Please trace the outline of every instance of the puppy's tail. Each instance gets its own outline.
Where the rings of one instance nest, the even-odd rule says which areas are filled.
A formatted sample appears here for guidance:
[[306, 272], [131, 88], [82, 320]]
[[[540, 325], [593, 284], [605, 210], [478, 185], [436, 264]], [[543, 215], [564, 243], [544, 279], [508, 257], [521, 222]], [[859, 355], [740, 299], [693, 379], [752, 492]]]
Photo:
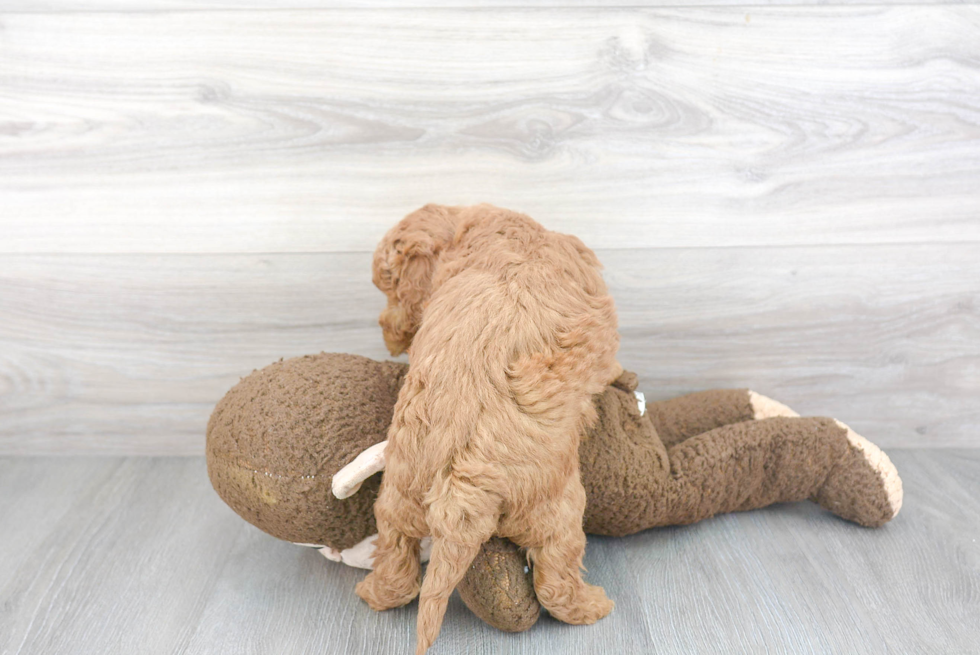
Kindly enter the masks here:
[[483, 543], [490, 538], [496, 529], [500, 510], [500, 498], [488, 490], [494, 489], [496, 476], [491, 466], [473, 462], [465, 463], [457, 460], [456, 466], [447, 467], [437, 475], [428, 495], [427, 523], [433, 535], [432, 551], [420, 594], [417, 628], [417, 655], [422, 655], [438, 636], [450, 596], [464, 576]]
[[421, 589], [417, 625], [417, 646], [416, 655], [423, 655], [432, 644], [439, 634], [450, 596], [462, 579], [479, 550], [481, 544], [463, 544], [450, 541], [445, 538], [434, 538], [429, 564]]

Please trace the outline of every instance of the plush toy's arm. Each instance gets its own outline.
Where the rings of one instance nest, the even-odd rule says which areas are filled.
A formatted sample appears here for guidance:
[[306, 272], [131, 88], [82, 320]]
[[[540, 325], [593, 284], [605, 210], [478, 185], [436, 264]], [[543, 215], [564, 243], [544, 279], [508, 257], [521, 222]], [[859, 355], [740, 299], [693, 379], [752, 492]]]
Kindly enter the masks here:
[[[319, 553], [329, 560], [342, 563], [352, 567], [369, 570], [373, 569], [373, 562], [378, 534], [374, 534], [364, 539], [353, 547], [342, 550], [335, 549], [327, 546], [317, 548]], [[425, 537], [420, 540], [420, 561], [424, 563], [428, 561], [431, 554], [432, 544], [431, 537]], [[311, 546], [311, 544], [297, 544]]]
[[350, 497], [359, 490], [363, 482], [374, 474], [384, 470], [385, 464], [384, 452], [387, 445], [387, 439], [374, 445], [361, 452], [354, 460], [345, 466], [333, 476], [332, 485], [332, 492], [339, 499], [344, 499]]

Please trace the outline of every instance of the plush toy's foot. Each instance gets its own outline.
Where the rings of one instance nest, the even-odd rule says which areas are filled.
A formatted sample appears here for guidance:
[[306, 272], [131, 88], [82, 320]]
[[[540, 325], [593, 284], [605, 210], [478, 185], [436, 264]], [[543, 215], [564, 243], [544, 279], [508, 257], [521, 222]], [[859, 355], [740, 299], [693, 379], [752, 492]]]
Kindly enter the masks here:
[[753, 419], [758, 420], [774, 417], [799, 417], [799, 414], [787, 406], [773, 399], [748, 389], [748, 396], [750, 405], [753, 412]]
[[894, 518], [901, 508], [903, 499], [902, 483], [897, 471], [885, 453], [872, 443], [837, 420], [837, 425], [844, 430], [850, 447], [847, 455], [831, 472], [821, 488], [811, 499], [838, 516], [867, 527], [878, 527]]
[[[845, 431], [850, 448], [845, 460], [834, 468], [823, 486], [813, 499], [831, 512], [847, 520], [869, 527], [879, 527], [896, 516], [901, 508], [903, 497], [902, 483], [897, 471], [885, 453], [872, 443], [841, 422], [836, 421], [839, 428]], [[749, 391], [748, 396], [756, 420], [779, 416], [786, 417], [797, 417], [797, 413], [785, 405], [753, 391]]]

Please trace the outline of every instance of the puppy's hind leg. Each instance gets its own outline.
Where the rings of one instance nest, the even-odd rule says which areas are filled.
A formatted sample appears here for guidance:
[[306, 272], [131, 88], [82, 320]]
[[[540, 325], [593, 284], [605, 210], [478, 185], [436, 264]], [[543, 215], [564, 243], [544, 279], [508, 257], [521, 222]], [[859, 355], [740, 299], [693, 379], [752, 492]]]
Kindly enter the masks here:
[[356, 593], [373, 609], [379, 611], [401, 606], [410, 602], [418, 595], [420, 586], [420, 541], [423, 519], [421, 508], [407, 500], [395, 489], [388, 487], [382, 482], [381, 490], [375, 504], [375, 512], [378, 530], [378, 536], [374, 558], [374, 570], [356, 586]]
[[528, 555], [534, 565], [533, 582], [538, 601], [556, 618], [569, 624], [591, 624], [606, 616], [613, 608], [614, 604], [600, 587], [587, 584], [582, 577], [582, 564], [586, 541], [582, 525], [582, 518], [585, 505], [585, 493], [577, 472], [569, 481], [562, 498], [541, 504], [540, 509], [541, 520], [528, 527], [527, 533], [512, 538], [517, 543], [528, 548]]
[[479, 474], [464, 480], [452, 474], [433, 485], [438, 490], [426, 516], [434, 540], [427, 571], [421, 589], [417, 627], [417, 655], [423, 655], [439, 634], [450, 596], [463, 578], [483, 543], [491, 537], [496, 527], [499, 514], [499, 499], [487, 490], [494, 487]]

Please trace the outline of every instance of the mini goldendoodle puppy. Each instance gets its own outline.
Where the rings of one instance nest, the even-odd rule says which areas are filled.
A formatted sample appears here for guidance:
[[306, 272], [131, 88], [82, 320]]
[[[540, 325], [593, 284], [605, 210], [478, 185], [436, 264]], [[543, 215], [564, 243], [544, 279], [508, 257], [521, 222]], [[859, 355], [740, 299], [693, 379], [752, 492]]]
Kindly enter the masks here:
[[578, 446], [584, 427], [596, 419], [591, 398], [619, 376], [617, 318], [595, 254], [575, 237], [548, 231], [527, 216], [488, 205], [453, 207], [429, 205], [407, 216], [385, 236], [373, 256], [374, 283], [389, 297], [380, 319], [386, 344], [394, 356], [408, 350], [411, 366], [399, 395], [388, 437], [385, 472], [375, 511], [379, 535], [372, 573], [357, 586], [357, 593], [376, 611], [408, 604], [420, 591], [419, 539], [432, 535], [432, 554], [419, 599], [417, 653], [425, 652], [438, 634], [449, 598], [482, 544], [494, 534], [507, 537], [528, 550], [538, 600], [556, 618], [573, 624], [593, 623], [614, 607], [601, 588], [585, 584], [580, 573], [586, 540], [582, 525], [586, 497], [579, 476]]

